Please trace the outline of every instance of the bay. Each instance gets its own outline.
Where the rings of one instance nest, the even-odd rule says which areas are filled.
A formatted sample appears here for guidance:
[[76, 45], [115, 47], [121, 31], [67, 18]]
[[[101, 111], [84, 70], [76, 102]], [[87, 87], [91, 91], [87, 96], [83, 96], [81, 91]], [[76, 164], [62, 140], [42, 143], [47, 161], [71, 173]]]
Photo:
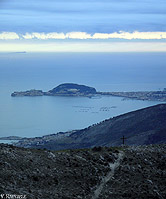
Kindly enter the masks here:
[[166, 87], [166, 81], [165, 77], [166, 71], [166, 53], [44, 53], [0, 53], [0, 137], [9, 136], [35, 137], [58, 132], [84, 128], [88, 126], [117, 115], [160, 103], [153, 101], [126, 100], [119, 97], [111, 97], [105, 96], [93, 98], [81, 97], [54, 97], [50, 96], [34, 97], [18, 97], [14, 98], [10, 96], [12, 92], [17, 91], [33, 89], [39, 89], [46, 91], [62, 83], [76, 83], [94, 87], [99, 91], [126, 91], [161, 90]]

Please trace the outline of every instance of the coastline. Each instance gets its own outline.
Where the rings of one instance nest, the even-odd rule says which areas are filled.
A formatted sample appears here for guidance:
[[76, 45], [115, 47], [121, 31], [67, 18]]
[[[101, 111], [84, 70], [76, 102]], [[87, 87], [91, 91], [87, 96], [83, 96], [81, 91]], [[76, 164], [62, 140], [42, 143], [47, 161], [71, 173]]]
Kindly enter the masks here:
[[128, 92], [105, 92], [87, 93], [89, 94], [83, 93], [58, 93], [44, 92], [41, 90], [37, 90], [33, 89], [35, 90], [23, 91], [18, 92], [14, 92], [10, 95], [13, 97], [20, 97], [27, 96], [31, 97], [42, 96], [54, 96], [71, 97], [89, 97], [89, 98], [97, 96], [102, 96], [102, 95], [106, 96], [111, 96], [127, 98], [137, 100], [157, 101], [166, 102], [166, 91], [146, 91]]

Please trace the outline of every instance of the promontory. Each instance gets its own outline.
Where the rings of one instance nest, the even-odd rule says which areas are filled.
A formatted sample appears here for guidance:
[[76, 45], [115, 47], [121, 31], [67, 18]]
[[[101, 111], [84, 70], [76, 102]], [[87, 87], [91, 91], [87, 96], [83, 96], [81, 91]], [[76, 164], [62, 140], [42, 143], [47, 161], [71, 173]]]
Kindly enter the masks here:
[[103, 96], [104, 95], [110, 96], [121, 97], [124, 99], [131, 98], [129, 99], [139, 100], [143, 100], [158, 101], [165, 102], [166, 100], [166, 89], [163, 89], [163, 91], [142, 91], [122, 92], [104, 92], [96, 91], [96, 89], [95, 88], [83, 85], [81, 85], [73, 83], [63, 83], [54, 88], [53, 89], [46, 92], [39, 90], [34, 89], [25, 91], [14, 92], [10, 95], [13, 97], [28, 96], [74, 96], [91, 97], [97, 95]]
[[91, 96], [97, 93], [95, 88], [83, 85], [80, 85], [72, 83], [63, 83], [65, 84], [60, 84], [60, 85], [54, 88], [53, 89], [46, 92], [44, 92], [41, 90], [36, 90], [34, 89], [26, 91], [15, 92], [11, 94], [12, 97], [21, 96], [41, 96], [45, 95], [50, 96]]

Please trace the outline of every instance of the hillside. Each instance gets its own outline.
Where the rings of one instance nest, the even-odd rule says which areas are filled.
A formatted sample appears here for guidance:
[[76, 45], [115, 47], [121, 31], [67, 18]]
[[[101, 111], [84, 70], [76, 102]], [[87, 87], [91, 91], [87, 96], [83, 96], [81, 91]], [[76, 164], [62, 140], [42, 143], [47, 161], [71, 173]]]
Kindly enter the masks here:
[[69, 149], [80, 148], [90, 148], [96, 146], [114, 146], [123, 144], [121, 139], [123, 135], [126, 139], [125, 143], [128, 145], [136, 145], [159, 144], [166, 143], [166, 103], [158, 105], [142, 109], [121, 115], [104, 121], [98, 124], [93, 125], [87, 128], [83, 129], [60, 134], [61, 135], [49, 135], [44, 137], [24, 139], [16, 144], [17, 146], [37, 148], [45, 148], [53, 150]]
[[96, 94], [96, 89], [94, 88], [83, 85], [80, 85], [72, 83], [63, 83], [65, 84], [61, 84], [53, 89], [49, 91], [48, 92], [52, 95], [81, 95]]
[[53, 199], [126, 199], [162, 199], [166, 198], [166, 191], [165, 187], [166, 181], [166, 145], [153, 145], [141, 147], [127, 147], [115, 148], [101, 147], [83, 150], [69, 150], [56, 152], [54, 151], [19, 148], [8, 145], [0, 144], [0, 194], [4, 194], [4, 198], [12, 198], [16, 198]]

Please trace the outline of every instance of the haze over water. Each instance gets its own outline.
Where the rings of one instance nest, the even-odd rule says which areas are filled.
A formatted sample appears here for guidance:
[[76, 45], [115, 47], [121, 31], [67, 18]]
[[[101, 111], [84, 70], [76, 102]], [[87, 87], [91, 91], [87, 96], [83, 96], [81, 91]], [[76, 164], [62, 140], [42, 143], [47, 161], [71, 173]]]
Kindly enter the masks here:
[[165, 77], [166, 71], [166, 53], [45, 53], [41, 54], [37, 53], [0, 53], [0, 137], [13, 135], [31, 137], [40, 136], [53, 133], [83, 128], [111, 117], [134, 110], [159, 103], [159, 102], [142, 101], [134, 100], [126, 100], [116, 97], [98, 97], [94, 98], [78, 97], [53, 97], [49, 96], [35, 97], [21, 97], [11, 98], [11, 93], [15, 91], [23, 91], [31, 89], [39, 89], [46, 91], [51, 89], [62, 83], [76, 83], [94, 87], [99, 91], [133, 91], [162, 90], [166, 85], [166, 81]]

